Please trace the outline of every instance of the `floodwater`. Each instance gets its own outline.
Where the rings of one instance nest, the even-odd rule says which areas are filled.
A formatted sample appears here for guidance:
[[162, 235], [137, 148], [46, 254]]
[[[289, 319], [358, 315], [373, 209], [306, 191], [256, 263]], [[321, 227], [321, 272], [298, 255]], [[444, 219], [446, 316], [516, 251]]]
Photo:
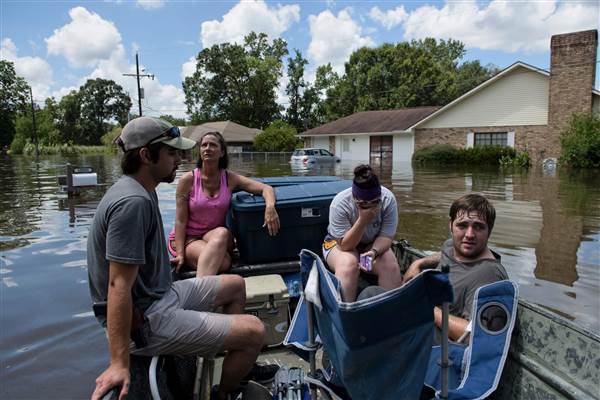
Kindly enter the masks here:
[[[96, 377], [108, 363], [107, 346], [104, 334], [92, 315], [88, 288], [85, 251], [87, 232], [97, 204], [105, 191], [121, 174], [117, 156], [82, 156], [73, 158], [47, 157], [36, 161], [32, 158], [0, 156], [0, 351], [0, 399], [88, 399]], [[485, 194], [496, 206], [498, 214], [490, 242], [492, 247], [501, 254], [509, 276], [519, 284], [520, 295], [596, 332], [600, 330], [600, 171], [577, 172], [532, 170], [526, 173], [503, 173], [498, 170], [427, 169], [395, 164], [393, 170], [381, 169], [381, 181], [395, 193], [399, 205], [400, 219], [397, 237], [406, 239], [417, 248], [434, 252], [448, 235], [447, 214], [450, 202], [464, 193], [473, 191]], [[265, 159], [261, 157], [231, 160], [231, 170], [250, 176], [275, 176], [295, 174], [339, 175], [349, 178], [357, 162], [339, 164], [314, 170], [291, 170], [285, 158]], [[64, 173], [65, 162], [94, 167], [102, 184], [71, 200], [59, 190], [56, 176]], [[175, 210], [175, 184], [161, 184], [157, 189], [166, 230], [171, 228]], [[180, 173], [194, 167], [191, 162], [180, 167]]]

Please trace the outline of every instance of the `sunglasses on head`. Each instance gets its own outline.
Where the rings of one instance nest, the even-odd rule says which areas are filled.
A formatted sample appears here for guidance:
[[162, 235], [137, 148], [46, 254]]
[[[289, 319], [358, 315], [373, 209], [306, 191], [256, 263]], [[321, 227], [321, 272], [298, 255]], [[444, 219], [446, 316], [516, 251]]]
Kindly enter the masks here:
[[377, 198], [372, 200], [360, 200], [355, 198], [354, 200], [359, 207], [364, 208], [368, 208], [372, 206], [377, 205], [381, 202], [381, 198]]
[[143, 147], [147, 146], [165, 137], [172, 139], [180, 137], [181, 135], [179, 128], [177, 126], [173, 126], [167, 130], [151, 140], [144, 146]]

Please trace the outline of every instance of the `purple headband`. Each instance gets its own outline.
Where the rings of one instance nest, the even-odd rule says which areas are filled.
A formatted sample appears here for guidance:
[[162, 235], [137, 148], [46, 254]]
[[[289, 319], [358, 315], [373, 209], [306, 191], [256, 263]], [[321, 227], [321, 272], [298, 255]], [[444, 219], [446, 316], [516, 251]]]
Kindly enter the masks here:
[[353, 182], [352, 187], [352, 194], [356, 199], [366, 201], [370, 201], [380, 197], [381, 195], [381, 186], [379, 185], [373, 187], [369, 189], [363, 189], [357, 186]]

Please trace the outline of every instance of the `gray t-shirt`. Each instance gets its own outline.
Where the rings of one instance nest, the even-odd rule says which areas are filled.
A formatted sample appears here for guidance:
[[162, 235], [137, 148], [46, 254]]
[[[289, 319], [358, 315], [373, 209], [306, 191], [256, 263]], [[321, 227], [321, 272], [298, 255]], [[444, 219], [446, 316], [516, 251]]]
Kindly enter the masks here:
[[[366, 228], [360, 241], [361, 245], [373, 242], [377, 236], [384, 236], [392, 238], [395, 236], [398, 220], [398, 213], [396, 200], [392, 192], [383, 186], [381, 188], [381, 209], [380, 214], [369, 223]], [[334, 198], [330, 206], [328, 231], [329, 235], [335, 238], [342, 238], [358, 219], [358, 207], [354, 201], [351, 187], [337, 194]]]
[[454, 251], [452, 239], [448, 239], [442, 246], [441, 257], [438, 270], [446, 263], [449, 267], [449, 278], [454, 290], [454, 302], [450, 306], [450, 314], [460, 317], [470, 321], [475, 292], [480, 287], [495, 282], [508, 279], [507, 273], [501, 262], [501, 256], [492, 250], [495, 259], [486, 259], [470, 263], [461, 263], [454, 258]]
[[[133, 300], [136, 307], [144, 310], [154, 301], [161, 298], [170, 287], [172, 282], [170, 266], [162, 220], [158, 204], [158, 198], [154, 191], [150, 193], [137, 181], [130, 176], [124, 175], [108, 190], [98, 205], [89, 233], [87, 245], [87, 260], [90, 291], [93, 302], [107, 301], [108, 287], [109, 262], [113, 261], [125, 264], [138, 265], [139, 269], [132, 291]], [[105, 319], [101, 319], [100, 323], [105, 324]]]

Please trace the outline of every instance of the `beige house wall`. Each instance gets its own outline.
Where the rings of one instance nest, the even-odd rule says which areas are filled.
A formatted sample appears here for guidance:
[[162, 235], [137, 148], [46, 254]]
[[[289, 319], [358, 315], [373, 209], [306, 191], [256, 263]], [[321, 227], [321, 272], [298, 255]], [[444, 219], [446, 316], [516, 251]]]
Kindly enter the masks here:
[[547, 76], [524, 67], [518, 67], [511, 72], [487, 86], [482, 86], [481, 90], [470, 95], [438, 115], [417, 126], [421, 128], [448, 128], [478, 126], [535, 125], [546, 125], [548, 121], [548, 110], [549, 80]]
[[431, 128], [427, 129], [417, 128], [415, 131], [415, 143], [414, 147], [415, 151], [434, 144], [449, 144], [461, 148], [467, 148], [467, 137], [469, 133], [502, 132], [514, 132], [514, 139], [515, 149], [519, 152], [528, 151], [534, 163], [538, 162], [547, 157], [548, 150], [554, 153], [560, 153], [560, 147], [548, 149], [547, 138], [548, 127], [545, 125], [525, 125], [523, 126], [502, 126], [492, 127], [488, 126], [455, 128]]

